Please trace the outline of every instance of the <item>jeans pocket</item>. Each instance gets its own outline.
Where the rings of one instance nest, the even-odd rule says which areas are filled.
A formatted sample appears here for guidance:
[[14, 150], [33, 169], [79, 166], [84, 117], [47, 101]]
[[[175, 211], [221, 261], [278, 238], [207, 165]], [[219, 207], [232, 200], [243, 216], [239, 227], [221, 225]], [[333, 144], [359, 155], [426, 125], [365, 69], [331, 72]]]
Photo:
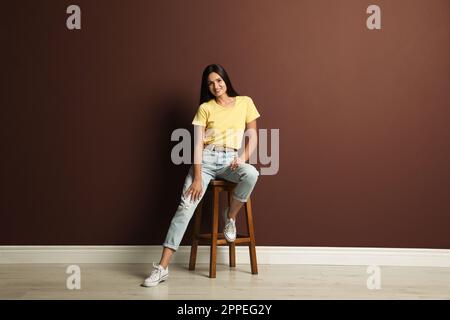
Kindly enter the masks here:
[[202, 163], [205, 164], [211, 164], [216, 162], [216, 154], [209, 150], [205, 149], [203, 150], [202, 159]]

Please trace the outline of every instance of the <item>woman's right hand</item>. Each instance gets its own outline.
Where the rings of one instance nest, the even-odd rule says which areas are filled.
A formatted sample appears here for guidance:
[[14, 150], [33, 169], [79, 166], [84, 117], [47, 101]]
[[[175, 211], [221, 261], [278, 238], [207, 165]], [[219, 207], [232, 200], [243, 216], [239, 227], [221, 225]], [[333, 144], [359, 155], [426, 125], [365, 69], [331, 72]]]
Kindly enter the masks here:
[[203, 188], [202, 187], [202, 182], [199, 178], [197, 181], [195, 178], [191, 185], [185, 193], [184, 196], [186, 197], [190, 197], [191, 202], [200, 199], [200, 196], [201, 198]]

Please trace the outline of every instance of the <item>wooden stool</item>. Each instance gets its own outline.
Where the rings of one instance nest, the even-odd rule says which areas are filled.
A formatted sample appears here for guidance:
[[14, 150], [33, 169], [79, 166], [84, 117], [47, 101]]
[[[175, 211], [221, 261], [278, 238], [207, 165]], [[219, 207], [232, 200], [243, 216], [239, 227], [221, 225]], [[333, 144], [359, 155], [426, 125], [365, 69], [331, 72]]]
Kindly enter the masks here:
[[198, 205], [195, 212], [195, 218], [193, 234], [193, 239], [190, 257], [189, 270], [195, 270], [197, 251], [198, 245], [205, 244], [210, 245], [210, 261], [209, 278], [216, 278], [216, 258], [218, 245], [229, 245], [229, 261], [230, 267], [236, 267], [235, 250], [235, 245], [249, 245], [249, 250], [252, 274], [258, 274], [256, 254], [255, 241], [251, 203], [250, 197], [245, 204], [244, 202], [248, 235], [237, 234], [236, 239], [233, 243], [228, 243], [224, 237], [223, 233], [218, 233], [219, 216], [223, 215], [219, 211], [219, 193], [225, 190], [228, 194], [228, 205], [230, 205], [232, 192], [237, 184], [223, 180], [212, 180], [209, 184], [207, 191], [213, 192], [213, 220], [211, 233], [205, 234], [200, 234], [203, 199]]

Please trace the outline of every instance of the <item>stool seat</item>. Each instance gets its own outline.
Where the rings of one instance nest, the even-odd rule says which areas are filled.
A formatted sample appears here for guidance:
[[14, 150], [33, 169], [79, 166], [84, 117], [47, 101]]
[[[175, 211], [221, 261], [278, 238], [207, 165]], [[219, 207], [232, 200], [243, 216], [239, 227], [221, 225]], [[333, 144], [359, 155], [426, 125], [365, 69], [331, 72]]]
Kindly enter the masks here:
[[218, 180], [214, 179], [210, 181], [209, 185], [212, 186], [226, 186], [235, 187], [237, 185], [236, 183], [224, 180]]
[[223, 191], [227, 192], [228, 198], [228, 206], [231, 202], [231, 195], [237, 184], [229, 181], [218, 179], [214, 179], [209, 183], [207, 191], [213, 192], [213, 219], [211, 233], [200, 233], [203, 199], [201, 200], [196, 209], [193, 235], [192, 240], [189, 270], [195, 270], [197, 251], [198, 245], [205, 244], [210, 246], [210, 261], [209, 278], [216, 278], [216, 264], [217, 246], [224, 245], [229, 246], [229, 261], [230, 267], [236, 267], [235, 254], [235, 245], [244, 245], [249, 247], [249, 251], [251, 266], [251, 270], [252, 274], [258, 274], [256, 255], [256, 246], [254, 232], [252, 210], [250, 196], [244, 205], [248, 234], [237, 234], [235, 241], [230, 243], [226, 240], [223, 234], [218, 232], [219, 210], [219, 193]]

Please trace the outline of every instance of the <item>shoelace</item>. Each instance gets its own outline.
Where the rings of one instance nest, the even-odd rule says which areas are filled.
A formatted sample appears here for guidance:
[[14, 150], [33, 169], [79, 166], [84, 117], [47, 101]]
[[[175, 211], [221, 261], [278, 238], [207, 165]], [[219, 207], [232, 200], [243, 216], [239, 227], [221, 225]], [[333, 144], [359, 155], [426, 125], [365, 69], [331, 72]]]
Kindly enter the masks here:
[[235, 221], [230, 219], [226, 225], [225, 230], [226, 228], [226, 232], [230, 231], [232, 232], [236, 232], [234, 231], [235, 229]]
[[156, 279], [160, 278], [161, 274], [161, 270], [159, 266], [159, 264], [155, 263], [153, 263], [153, 269], [155, 269], [151, 272], [150, 279]]

